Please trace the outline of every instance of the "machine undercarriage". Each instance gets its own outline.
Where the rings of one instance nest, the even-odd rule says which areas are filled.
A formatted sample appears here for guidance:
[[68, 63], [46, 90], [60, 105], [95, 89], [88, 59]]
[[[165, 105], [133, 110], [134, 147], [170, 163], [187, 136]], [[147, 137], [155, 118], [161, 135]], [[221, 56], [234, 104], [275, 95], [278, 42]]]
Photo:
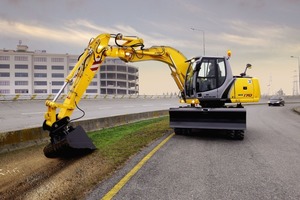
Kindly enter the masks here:
[[177, 108], [170, 108], [169, 112], [170, 120], [170, 127], [174, 129], [175, 134], [186, 134], [190, 133], [193, 129], [202, 130], [221, 130], [225, 131], [229, 138], [239, 140], [244, 140], [244, 132], [246, 128], [246, 110], [243, 108], [212, 108], [190, 107], [181, 107]]

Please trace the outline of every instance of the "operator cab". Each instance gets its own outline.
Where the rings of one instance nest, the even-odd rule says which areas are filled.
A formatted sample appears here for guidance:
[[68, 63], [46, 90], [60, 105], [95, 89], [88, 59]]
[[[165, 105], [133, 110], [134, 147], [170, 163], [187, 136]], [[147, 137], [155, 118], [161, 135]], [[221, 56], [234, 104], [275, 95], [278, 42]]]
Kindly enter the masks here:
[[226, 57], [202, 57], [197, 60], [191, 63], [189, 67], [186, 79], [186, 83], [185, 88], [187, 98], [198, 98], [202, 107], [219, 107], [225, 104], [226, 99], [222, 99], [222, 95], [226, 89], [228, 85], [228, 81], [232, 80], [232, 73], [228, 62]]

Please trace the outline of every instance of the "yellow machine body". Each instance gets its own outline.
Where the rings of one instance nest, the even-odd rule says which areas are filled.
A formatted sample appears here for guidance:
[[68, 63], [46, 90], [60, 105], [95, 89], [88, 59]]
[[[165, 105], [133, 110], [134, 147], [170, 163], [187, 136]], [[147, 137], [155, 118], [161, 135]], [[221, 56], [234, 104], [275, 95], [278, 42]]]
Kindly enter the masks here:
[[232, 88], [231, 87], [230, 95], [230, 99], [232, 103], [241, 103], [258, 102], [260, 99], [260, 95], [261, 95], [259, 82], [257, 78], [247, 77], [239, 77], [241, 78], [236, 78], [236, 79]]

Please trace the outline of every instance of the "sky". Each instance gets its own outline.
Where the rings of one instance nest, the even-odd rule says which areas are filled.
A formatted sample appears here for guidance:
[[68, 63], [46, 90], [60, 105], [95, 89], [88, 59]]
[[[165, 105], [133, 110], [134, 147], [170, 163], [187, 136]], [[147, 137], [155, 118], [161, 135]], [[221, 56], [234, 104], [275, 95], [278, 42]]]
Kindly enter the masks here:
[[[271, 95], [282, 89], [285, 94], [292, 95], [297, 88], [295, 83], [298, 79], [299, 60], [290, 56], [300, 57], [300, 0], [172, 0], [139, 0], [115, 1], [93, 0], [0, 0], [0, 48], [7, 49], [15, 49], [20, 40], [32, 50], [45, 50], [49, 53], [58, 53], [81, 54], [91, 38], [103, 33], [109, 33], [113, 34], [120, 33], [124, 35], [137, 36], [143, 39], [146, 47], [154, 45], [170, 46], [179, 50], [188, 58], [203, 55], [205, 45], [205, 55], [226, 55], [228, 49], [233, 53], [230, 61], [232, 69], [235, 75], [239, 75], [244, 69], [247, 63], [252, 64], [252, 69], [248, 71], [248, 75], [259, 78], [262, 94]], [[178, 88], [172, 78], [168, 66], [155, 60], [129, 64], [139, 67], [139, 76], [140, 94], [155, 95], [178, 92]]]

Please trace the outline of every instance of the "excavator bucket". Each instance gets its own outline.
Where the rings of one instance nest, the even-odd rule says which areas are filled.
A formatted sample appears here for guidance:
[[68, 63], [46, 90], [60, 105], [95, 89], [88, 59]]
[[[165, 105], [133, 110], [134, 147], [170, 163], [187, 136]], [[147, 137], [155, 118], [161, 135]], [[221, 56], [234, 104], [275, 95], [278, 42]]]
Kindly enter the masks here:
[[66, 141], [67, 139], [68, 144], [71, 148], [78, 149], [89, 149], [93, 150], [96, 149], [95, 145], [93, 144], [91, 140], [87, 135], [87, 134], [81, 126], [78, 126], [66, 136]]
[[57, 142], [52, 142], [45, 147], [44, 150], [44, 155], [49, 158], [60, 157], [71, 157], [79, 155], [83, 155], [91, 152], [96, 149], [95, 145], [93, 144], [91, 140], [87, 135], [87, 134], [81, 126], [77, 126], [75, 129], [71, 127], [71, 131], [62, 139]]
[[246, 110], [243, 108], [218, 108], [184, 107], [177, 108], [170, 108], [169, 112], [170, 118], [170, 127], [178, 130], [197, 129], [225, 130], [243, 132], [246, 128]]

